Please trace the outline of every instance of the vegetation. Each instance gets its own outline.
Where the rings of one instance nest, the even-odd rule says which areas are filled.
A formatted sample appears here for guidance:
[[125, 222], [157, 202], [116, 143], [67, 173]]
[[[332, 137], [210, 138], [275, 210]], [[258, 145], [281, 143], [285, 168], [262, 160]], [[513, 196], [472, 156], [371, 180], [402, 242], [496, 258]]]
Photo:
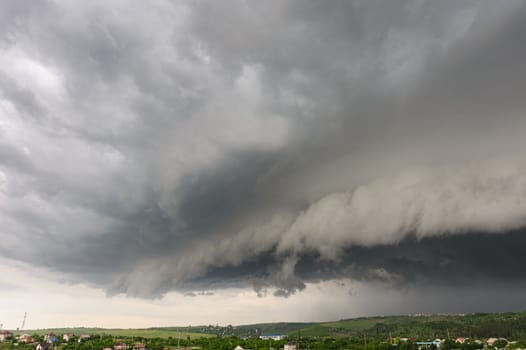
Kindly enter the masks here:
[[40, 335], [44, 335], [50, 333], [60, 334], [71, 333], [78, 335], [82, 334], [99, 335], [109, 335], [115, 337], [130, 337], [153, 338], [187, 338], [189, 337], [193, 339], [203, 337], [210, 337], [214, 335], [210, 334], [188, 331], [184, 331], [183, 328], [159, 328], [137, 329], [113, 329], [77, 327], [79, 328], [57, 328], [41, 329], [24, 331], [24, 333]]
[[[101, 350], [122, 341], [130, 346], [138, 342], [147, 344], [149, 350], [172, 350], [180, 348], [231, 350], [239, 345], [246, 349], [258, 350], [277, 349], [283, 348], [285, 343], [291, 341], [299, 345], [301, 349], [309, 349], [394, 350], [414, 350], [418, 349], [417, 340], [447, 339], [441, 344], [441, 350], [471, 350], [482, 349], [485, 345], [487, 350], [499, 348], [515, 349], [526, 348], [526, 312], [517, 313], [489, 313], [485, 314], [396, 316], [360, 318], [322, 323], [274, 323], [237, 326], [213, 326], [175, 327], [140, 329], [63, 328], [25, 331], [33, 336], [37, 342], [43, 340], [43, 335], [51, 332], [60, 335], [59, 340], [55, 344], [57, 350]], [[0, 350], [33, 350], [35, 345], [19, 343], [15, 338], [0, 343]], [[60, 337], [63, 333], [90, 334], [92, 339], [80, 341], [76, 337], [67, 342]], [[288, 339], [279, 341], [259, 339], [261, 334], [288, 334]], [[482, 342], [475, 339], [485, 340], [491, 337], [500, 338], [489, 348]], [[458, 337], [470, 338], [464, 344], [453, 341]], [[433, 350], [433, 345], [428, 348]]]
[[[300, 335], [306, 337], [332, 337], [336, 338], [354, 336], [354, 337], [384, 340], [390, 337], [412, 337], [420, 339], [424, 339], [468, 337], [474, 339], [479, 338], [500, 337], [522, 341], [526, 342], [526, 311], [516, 313], [484, 313], [460, 315], [431, 315], [375, 317], [361, 318], [314, 324], [282, 324], [286, 327], [274, 327], [273, 333], [287, 334], [293, 337]], [[246, 329], [259, 329], [261, 325], [238, 327], [236, 335], [247, 336]]]

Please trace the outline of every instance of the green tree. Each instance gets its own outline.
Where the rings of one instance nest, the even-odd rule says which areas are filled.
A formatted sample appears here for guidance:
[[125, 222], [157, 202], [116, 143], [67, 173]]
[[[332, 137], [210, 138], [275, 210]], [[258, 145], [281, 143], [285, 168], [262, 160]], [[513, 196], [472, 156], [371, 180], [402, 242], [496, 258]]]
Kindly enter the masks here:
[[504, 339], [498, 339], [493, 345], [494, 347], [498, 349], [506, 347], [506, 345], [509, 343]]

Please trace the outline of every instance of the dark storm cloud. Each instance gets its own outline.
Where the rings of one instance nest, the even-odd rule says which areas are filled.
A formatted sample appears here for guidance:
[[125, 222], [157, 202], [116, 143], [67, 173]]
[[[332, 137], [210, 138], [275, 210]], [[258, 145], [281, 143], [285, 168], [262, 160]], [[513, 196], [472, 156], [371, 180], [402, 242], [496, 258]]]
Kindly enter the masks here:
[[[397, 288], [407, 288], [413, 286], [456, 287], [463, 288], [480, 283], [495, 283], [505, 285], [521, 285], [526, 282], [521, 272], [526, 262], [524, 245], [526, 238], [523, 230], [495, 235], [476, 233], [427, 238], [419, 240], [414, 237], [409, 237], [394, 245], [378, 245], [370, 247], [356, 246], [348, 249], [339, 261], [325, 261], [316, 254], [304, 254], [298, 258], [295, 268], [295, 273], [298, 280], [306, 282], [317, 282], [330, 279], [349, 279], [367, 282], [382, 282]], [[275, 255], [266, 254], [242, 267], [211, 270], [208, 275], [198, 281], [206, 284], [215, 279], [224, 283], [255, 280], [263, 280], [269, 276], [269, 265], [278, 264]], [[302, 289], [302, 284], [295, 285], [291, 280], [290, 285], [278, 290], [278, 294], [283, 295]], [[266, 286], [275, 285], [274, 281]]]
[[[287, 296], [311, 283], [344, 278], [396, 286], [463, 286], [464, 281], [524, 283], [517, 267], [525, 267], [520, 250], [526, 218], [526, 158], [523, 152], [526, 108], [521, 93], [525, 88], [526, 52], [520, 40], [526, 33], [526, 5], [518, 0], [497, 5], [489, 1], [344, 1], [228, 2], [83, 3], [59, 2], [5, 4], [0, 62], [0, 236], [0, 255], [62, 272], [65, 279], [104, 288], [109, 293], [155, 298], [175, 289], [188, 294], [233, 286], [252, 287], [261, 295]], [[492, 247], [499, 247], [491, 264], [486, 258]]]

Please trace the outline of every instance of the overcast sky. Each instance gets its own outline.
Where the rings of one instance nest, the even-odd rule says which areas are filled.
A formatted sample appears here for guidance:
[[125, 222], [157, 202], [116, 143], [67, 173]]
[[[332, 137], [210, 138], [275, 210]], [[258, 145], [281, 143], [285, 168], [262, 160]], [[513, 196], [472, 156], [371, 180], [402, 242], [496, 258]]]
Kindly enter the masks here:
[[58, 326], [141, 327], [161, 325], [234, 324], [273, 321], [312, 321], [387, 314], [526, 310], [526, 174], [526, 1], [419, 0], [153, 1], [10, 0], [0, 2], [0, 321], [6, 329], [19, 327], [27, 310], [27, 328]]

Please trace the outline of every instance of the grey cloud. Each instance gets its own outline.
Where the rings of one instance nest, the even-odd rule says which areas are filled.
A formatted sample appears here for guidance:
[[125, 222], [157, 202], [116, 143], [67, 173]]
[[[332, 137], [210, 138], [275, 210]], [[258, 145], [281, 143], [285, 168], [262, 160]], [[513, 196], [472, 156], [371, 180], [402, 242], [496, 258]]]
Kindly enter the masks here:
[[[269, 265], [277, 264], [279, 259], [273, 253], [263, 254], [257, 261], [235, 268], [213, 269], [204, 276], [193, 282], [204, 285], [216, 280], [222, 281], [226, 285], [233, 283], [243, 285], [242, 281], [255, 281], [256, 291], [261, 295], [265, 295], [269, 287], [278, 286], [274, 295], [286, 296], [304, 288], [304, 283], [314, 283], [325, 280], [349, 279], [362, 282], [379, 283], [398, 289], [445, 288], [465, 288], [485, 286], [490, 291], [496, 285], [518, 286], [524, 284], [524, 278], [521, 272], [525, 262], [523, 244], [525, 239], [523, 229], [499, 234], [475, 233], [419, 239], [411, 235], [395, 245], [377, 245], [370, 247], [356, 246], [345, 249], [345, 254], [337, 261], [328, 261], [320, 258], [319, 254], [305, 253], [298, 257], [294, 267], [294, 278], [290, 279], [288, 285], [279, 284], [272, 272], [268, 270]], [[303, 282], [295, 284], [294, 280]]]
[[43, 112], [42, 108], [32, 92], [26, 89], [20, 87], [15, 81], [4, 74], [0, 74], [0, 91], [6, 100], [11, 101], [16, 108], [21, 108], [25, 113], [27, 115], [31, 117], [39, 118]]
[[5, 282], [1, 281], [3, 282], [0, 282], [0, 290], [5, 291], [17, 291], [22, 289], [18, 286], [17, 285]]
[[190, 297], [203, 296], [211, 296], [215, 294], [212, 292], [206, 291], [202, 291], [200, 292], [188, 292], [184, 293], [184, 296]]
[[[519, 39], [524, 36], [526, 5], [513, 1], [497, 6], [488, 1], [332, 1], [321, 4], [307, 1], [265, 2], [160, 2], [154, 3], [40, 3], [38, 11], [31, 4], [13, 3], [5, 10], [17, 20], [3, 21], [1, 85], [0, 144], [0, 226], [0, 255], [29, 262], [37, 249], [43, 251], [37, 264], [62, 272], [67, 279], [104, 288], [108, 293], [157, 298], [174, 289], [190, 295], [196, 291], [239, 286], [254, 288], [258, 294], [288, 295], [322, 280], [346, 278], [395, 286], [434, 284], [444, 286], [461, 284], [463, 274], [478, 282], [523, 282], [514, 266], [525, 266], [518, 249], [524, 225], [524, 154], [515, 151], [524, 147], [525, 107], [520, 94], [524, 87], [525, 53]], [[502, 247], [494, 267], [482, 259], [493, 245]]]

